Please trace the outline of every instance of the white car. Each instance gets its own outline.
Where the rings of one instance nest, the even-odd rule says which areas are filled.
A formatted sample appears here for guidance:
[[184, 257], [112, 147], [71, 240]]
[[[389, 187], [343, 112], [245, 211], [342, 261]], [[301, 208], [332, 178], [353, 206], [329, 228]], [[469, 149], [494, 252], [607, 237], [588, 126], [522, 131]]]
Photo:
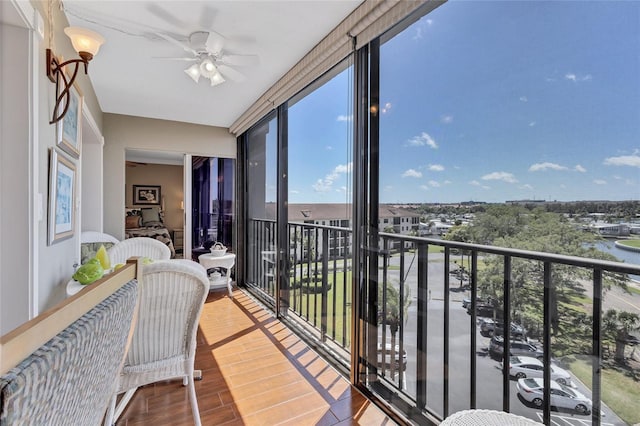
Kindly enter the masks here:
[[[562, 408], [572, 410], [580, 414], [586, 415], [590, 413], [592, 408], [592, 404], [591, 400], [576, 390], [551, 380], [551, 387], [550, 392], [551, 400], [550, 404], [557, 409]], [[518, 395], [538, 408], [543, 407], [543, 379], [539, 378], [524, 378], [517, 381], [517, 389]]]
[[[511, 356], [510, 359], [509, 371], [510, 375], [519, 379], [530, 377], [531, 378], [543, 378], [544, 366], [542, 362], [536, 358], [523, 356]], [[569, 372], [551, 363], [551, 379], [562, 385], [571, 385], [571, 376]]]

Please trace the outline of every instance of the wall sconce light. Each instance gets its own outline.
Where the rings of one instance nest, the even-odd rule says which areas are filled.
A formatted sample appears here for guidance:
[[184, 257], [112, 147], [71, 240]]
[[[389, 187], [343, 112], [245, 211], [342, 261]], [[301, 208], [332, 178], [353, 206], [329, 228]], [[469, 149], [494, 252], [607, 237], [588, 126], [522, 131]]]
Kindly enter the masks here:
[[[84, 64], [84, 71], [87, 75], [88, 64], [98, 52], [99, 48], [105, 41], [103, 37], [97, 33], [89, 30], [77, 27], [68, 27], [64, 29], [65, 34], [70, 38], [73, 46], [80, 58], [70, 60], [60, 63], [50, 48], [46, 50], [47, 72], [47, 77], [56, 84], [56, 101], [50, 125], [61, 120], [65, 115], [69, 107], [70, 93], [70, 88], [76, 79], [80, 64]], [[64, 72], [63, 68], [70, 64], [75, 64], [75, 68], [70, 78]], [[61, 109], [61, 104], [64, 100], [64, 108]], [[61, 89], [60, 83], [65, 84]]]

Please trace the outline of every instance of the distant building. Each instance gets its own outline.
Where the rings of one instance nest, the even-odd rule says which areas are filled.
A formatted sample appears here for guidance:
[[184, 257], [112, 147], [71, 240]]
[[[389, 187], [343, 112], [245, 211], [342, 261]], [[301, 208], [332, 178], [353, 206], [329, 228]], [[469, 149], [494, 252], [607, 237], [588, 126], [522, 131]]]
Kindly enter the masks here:
[[590, 229], [599, 234], [603, 236], [629, 236], [631, 232], [630, 226], [626, 224], [614, 224], [598, 222], [590, 225]]
[[[294, 222], [310, 224], [346, 228], [352, 229], [352, 204], [316, 203], [309, 204], [289, 204], [288, 209], [289, 222]], [[410, 210], [389, 205], [380, 205], [378, 212], [379, 217], [378, 228], [379, 232], [391, 232], [404, 235], [418, 234], [419, 222], [420, 215]], [[329, 238], [329, 257], [342, 256], [346, 253], [350, 255], [352, 243], [351, 233], [346, 233], [346, 238], [341, 234]], [[319, 239], [318, 254], [321, 254], [321, 240]], [[302, 247], [303, 259], [306, 255], [306, 247]]]

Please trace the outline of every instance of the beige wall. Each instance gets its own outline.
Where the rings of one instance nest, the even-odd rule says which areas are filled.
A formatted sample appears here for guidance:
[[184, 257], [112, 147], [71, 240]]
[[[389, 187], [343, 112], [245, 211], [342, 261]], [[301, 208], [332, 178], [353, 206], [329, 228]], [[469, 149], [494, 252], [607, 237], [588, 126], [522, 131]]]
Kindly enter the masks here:
[[169, 230], [178, 229], [182, 229], [184, 225], [183, 216], [183, 211], [180, 207], [180, 203], [183, 199], [183, 166], [153, 164], [139, 165], [133, 166], [126, 166], [126, 173], [125, 203], [127, 207], [146, 207], [133, 204], [133, 185], [161, 185], [161, 191], [162, 201], [164, 205], [164, 223]]
[[213, 156], [225, 158], [236, 158], [236, 138], [224, 128], [169, 121], [113, 114], [103, 114], [103, 134], [105, 138], [104, 159], [104, 190], [105, 194], [104, 231], [121, 239], [124, 237], [124, 222], [121, 216], [125, 206], [125, 150], [130, 149], [136, 150], [159, 151], [206, 156]]

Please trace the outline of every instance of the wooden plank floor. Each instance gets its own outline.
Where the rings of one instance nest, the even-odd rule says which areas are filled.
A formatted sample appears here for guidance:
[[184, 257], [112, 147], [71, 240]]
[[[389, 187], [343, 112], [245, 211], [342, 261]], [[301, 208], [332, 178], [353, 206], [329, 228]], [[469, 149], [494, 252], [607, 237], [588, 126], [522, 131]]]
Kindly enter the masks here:
[[[198, 334], [198, 345], [195, 368], [203, 371], [203, 380], [195, 382], [202, 425], [395, 425], [389, 418], [281, 323], [242, 291], [235, 290], [233, 299], [228, 298], [225, 291], [211, 292], [204, 307]], [[139, 388], [117, 425], [193, 425], [187, 390], [180, 381], [167, 381]]]

